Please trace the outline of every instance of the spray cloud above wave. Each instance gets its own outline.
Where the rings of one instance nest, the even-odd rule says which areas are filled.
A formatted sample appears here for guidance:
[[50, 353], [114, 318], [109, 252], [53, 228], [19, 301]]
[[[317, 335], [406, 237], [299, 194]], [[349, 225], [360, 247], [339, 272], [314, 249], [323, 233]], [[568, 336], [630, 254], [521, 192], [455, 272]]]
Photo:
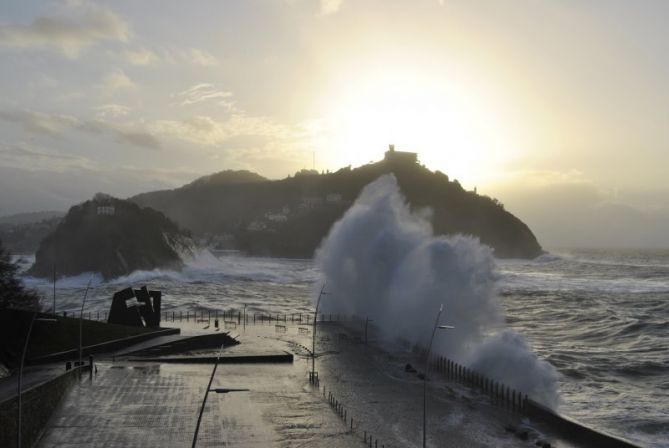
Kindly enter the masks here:
[[446, 237], [434, 236], [429, 221], [429, 211], [411, 212], [403, 197], [393, 175], [384, 175], [364, 188], [357, 200], [340, 221], [335, 224], [319, 249], [316, 258], [330, 294], [321, 304], [323, 311], [370, 317], [388, 339], [401, 338], [426, 347], [440, 304], [444, 305], [441, 323], [454, 325], [456, 329], [436, 335], [432, 349], [527, 394], [534, 399], [555, 408], [558, 402], [556, 371], [550, 364], [537, 358], [520, 335], [505, 327], [502, 304], [497, 293], [495, 263], [491, 250], [473, 238], [462, 236]]

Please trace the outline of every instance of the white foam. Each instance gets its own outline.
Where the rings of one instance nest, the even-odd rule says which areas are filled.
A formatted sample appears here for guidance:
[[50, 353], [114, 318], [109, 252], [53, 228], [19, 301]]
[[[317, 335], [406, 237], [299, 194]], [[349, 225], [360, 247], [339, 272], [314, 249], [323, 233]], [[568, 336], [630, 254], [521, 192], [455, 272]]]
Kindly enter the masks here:
[[412, 214], [400, 193], [394, 176], [386, 175], [365, 187], [357, 201], [335, 225], [317, 253], [317, 264], [321, 268], [328, 293], [322, 303], [323, 311], [368, 316], [390, 338], [400, 337], [427, 346], [440, 304], [445, 305], [441, 323], [457, 326], [454, 330], [438, 334], [434, 344], [435, 351], [478, 368], [482, 373], [511, 385], [550, 406], [557, 405], [557, 375], [551, 365], [538, 359], [529, 349], [521, 336], [504, 328], [504, 317], [497, 291], [497, 278], [495, 262], [490, 249], [471, 237], [458, 236], [447, 238], [434, 236], [426, 215]]

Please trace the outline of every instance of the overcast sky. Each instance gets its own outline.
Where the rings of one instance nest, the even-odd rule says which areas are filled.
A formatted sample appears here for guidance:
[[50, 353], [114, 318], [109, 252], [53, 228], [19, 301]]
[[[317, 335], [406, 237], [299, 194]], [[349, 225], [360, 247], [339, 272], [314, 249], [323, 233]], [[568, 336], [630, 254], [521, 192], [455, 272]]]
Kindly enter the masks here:
[[177, 187], [199, 176], [226, 169], [249, 169], [270, 178], [282, 178], [302, 168], [335, 169], [380, 159], [388, 143], [417, 153], [427, 168], [442, 170], [468, 188], [499, 198], [509, 210], [528, 223], [544, 246], [586, 246], [669, 247], [669, 125], [669, 30], [669, 2], [606, 0], [223, 0], [191, 2], [162, 0], [68, 1], [11, 0], [0, 3], [0, 185], [0, 215], [49, 209], [64, 210], [100, 191], [123, 197], [152, 189]]

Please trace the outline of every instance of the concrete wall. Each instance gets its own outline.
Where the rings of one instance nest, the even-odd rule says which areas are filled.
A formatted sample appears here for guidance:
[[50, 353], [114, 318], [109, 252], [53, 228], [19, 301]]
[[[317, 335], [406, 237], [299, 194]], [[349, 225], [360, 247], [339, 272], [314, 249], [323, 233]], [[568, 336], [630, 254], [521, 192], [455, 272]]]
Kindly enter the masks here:
[[[63, 396], [71, 384], [78, 380], [81, 374], [88, 371], [88, 365], [81, 368], [74, 368], [51, 380], [23, 391], [22, 398], [22, 447], [32, 447], [38, 439], [44, 427]], [[18, 398], [15, 396], [10, 399], [0, 403], [0, 447], [17, 447], [17, 418]]]

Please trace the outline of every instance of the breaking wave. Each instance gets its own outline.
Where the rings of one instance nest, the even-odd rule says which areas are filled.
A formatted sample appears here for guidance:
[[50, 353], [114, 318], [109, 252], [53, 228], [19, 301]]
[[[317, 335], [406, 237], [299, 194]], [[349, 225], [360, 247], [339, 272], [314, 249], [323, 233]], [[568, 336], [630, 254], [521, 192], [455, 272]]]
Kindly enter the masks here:
[[456, 328], [436, 337], [434, 344], [435, 350], [531, 396], [535, 399], [553, 407], [558, 405], [557, 381], [559, 377], [552, 365], [536, 357], [521, 335], [505, 327], [503, 309], [498, 292], [498, 276], [492, 250], [470, 237], [458, 236], [446, 238], [434, 236], [425, 212], [412, 213], [400, 193], [394, 176], [386, 175], [365, 187], [357, 201], [335, 225], [319, 250], [316, 258], [329, 294], [323, 301], [323, 311], [369, 316], [387, 337], [405, 339], [426, 347], [440, 306], [444, 305], [442, 324], [453, 324]]

